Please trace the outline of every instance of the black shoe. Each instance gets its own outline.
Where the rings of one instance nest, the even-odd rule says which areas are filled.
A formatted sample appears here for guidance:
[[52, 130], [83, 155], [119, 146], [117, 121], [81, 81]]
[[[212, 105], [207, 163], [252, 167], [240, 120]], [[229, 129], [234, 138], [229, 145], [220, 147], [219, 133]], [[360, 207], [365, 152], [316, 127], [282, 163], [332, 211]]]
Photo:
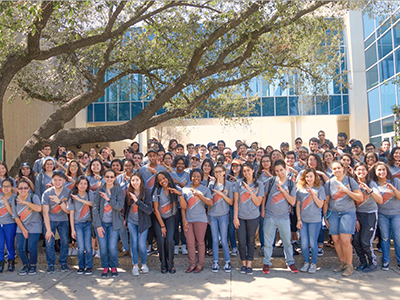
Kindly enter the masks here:
[[111, 269], [111, 277], [118, 277], [119, 274], [118, 273], [116, 268], [112, 268], [114, 269]]
[[61, 265], [61, 271], [64, 272], [69, 272], [70, 270], [68, 266], [66, 265]]
[[9, 258], [8, 263], [7, 273], [10, 273], [14, 271], [15, 269], [15, 261], [14, 259], [10, 259]]
[[36, 273], [36, 265], [31, 265], [29, 268], [28, 275], [35, 275]]
[[175, 274], [176, 272], [176, 270], [173, 266], [170, 270], [171, 275], [172, 274]]
[[363, 262], [365, 263], [361, 263], [358, 267], [357, 266], [355, 270], [358, 271], [364, 271], [364, 269], [368, 266], [367, 262]]
[[53, 266], [48, 266], [47, 273], [48, 274], [54, 274], [55, 272], [55, 267]]
[[167, 269], [168, 268], [165, 267], [161, 268], [161, 272], [162, 274], [166, 274], [167, 273]]
[[373, 271], [377, 269], [377, 265], [373, 264], [370, 264], [365, 268], [363, 270], [364, 273], [368, 273]]
[[3, 260], [4, 261], [0, 261], [0, 273], [3, 273], [4, 267], [4, 265], [5, 261]]
[[101, 276], [103, 278], [107, 278], [108, 277], [110, 272], [109, 269], [110, 268], [104, 268], [102, 273]]
[[84, 275], [92, 275], [93, 274], [92, 269], [93, 268], [86, 268], [85, 272], [84, 270]]
[[84, 274], [84, 269], [83, 268], [79, 268], [77, 271], [77, 274], [80, 275]]
[[26, 264], [23, 268], [18, 274], [21, 276], [27, 275], [29, 271], [29, 266], [27, 265]]

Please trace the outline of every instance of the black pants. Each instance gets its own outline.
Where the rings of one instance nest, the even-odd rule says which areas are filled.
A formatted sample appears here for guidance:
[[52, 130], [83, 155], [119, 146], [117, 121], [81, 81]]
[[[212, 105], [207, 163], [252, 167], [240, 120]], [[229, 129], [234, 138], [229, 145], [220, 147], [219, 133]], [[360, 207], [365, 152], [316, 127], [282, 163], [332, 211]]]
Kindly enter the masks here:
[[208, 251], [212, 249], [212, 239], [211, 228], [209, 224], [207, 224], [207, 227], [205, 237], [205, 241], [206, 251]]
[[153, 226], [157, 239], [159, 257], [161, 264], [161, 268], [167, 268], [167, 270], [171, 270], [174, 266], [174, 244], [175, 246], [174, 238], [176, 219], [176, 215], [170, 217], [162, 220], [166, 227], [167, 232], [166, 233], [166, 237], [162, 237], [161, 226], [156, 218], [153, 219]]
[[254, 256], [255, 236], [259, 222], [258, 216], [256, 219], [247, 220], [239, 219], [240, 225], [238, 229], [238, 233], [239, 249], [240, 259], [243, 261], [253, 261]]
[[360, 224], [360, 230], [355, 233], [353, 240], [353, 245], [358, 256], [362, 264], [367, 263], [372, 264], [376, 264], [376, 257], [373, 248], [372, 243], [374, 239], [377, 226], [377, 212], [369, 213], [365, 213], [357, 212], [357, 219]]
[[[179, 246], [179, 242], [181, 239], [181, 245], [186, 245], [186, 236], [185, 238], [182, 222], [182, 217], [180, 209], [179, 209], [176, 215], [176, 220], [174, 237], [175, 245], [178, 246]], [[179, 228], [180, 226], [180, 230]]]

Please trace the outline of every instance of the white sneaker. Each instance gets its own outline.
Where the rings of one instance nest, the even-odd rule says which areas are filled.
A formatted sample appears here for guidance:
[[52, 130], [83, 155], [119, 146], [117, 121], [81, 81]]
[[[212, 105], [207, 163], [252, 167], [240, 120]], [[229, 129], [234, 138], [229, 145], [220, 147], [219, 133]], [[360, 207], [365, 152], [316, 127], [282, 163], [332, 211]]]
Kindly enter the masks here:
[[308, 268], [308, 273], [313, 274], [317, 271], [317, 265], [313, 263], [311, 263], [309, 269]]
[[147, 265], [146, 264], [142, 264], [142, 265], [141, 269], [142, 273], [147, 274], [145, 273], [149, 273], [149, 269]]
[[92, 252], [92, 257], [94, 257], [96, 253], [96, 250], [93, 249]]
[[100, 258], [100, 250], [96, 250], [95, 256], [93, 257], [97, 258]]
[[183, 244], [181, 247], [182, 254], [187, 255], [188, 253], [186, 244]]
[[233, 248], [231, 252], [231, 256], [237, 256], [238, 254], [238, 249], [237, 248]]
[[310, 264], [308, 262], [304, 262], [304, 264], [302, 268], [299, 270], [302, 272], [308, 272], [309, 268], [310, 268]]
[[178, 255], [179, 253], [179, 245], [175, 245], [174, 248], [174, 255]]
[[78, 255], [78, 251], [77, 248], [72, 248], [71, 255], [72, 256], [77, 256]]
[[139, 268], [136, 264], [135, 266], [133, 266], [131, 273], [133, 276], [138, 276], [140, 275]]

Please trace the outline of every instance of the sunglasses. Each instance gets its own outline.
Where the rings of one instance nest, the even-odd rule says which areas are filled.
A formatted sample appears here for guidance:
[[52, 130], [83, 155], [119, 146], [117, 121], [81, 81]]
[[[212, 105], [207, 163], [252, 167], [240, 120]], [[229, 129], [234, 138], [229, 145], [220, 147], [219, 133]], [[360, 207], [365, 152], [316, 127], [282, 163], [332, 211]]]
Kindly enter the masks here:
[[246, 156], [251, 157], [255, 157], [255, 154], [249, 154]]
[[4, 189], [5, 188], [11, 188], [13, 187], [8, 185], [4, 186], [3, 184], [2, 188]]
[[105, 178], [110, 179], [114, 179], [116, 177], [114, 176], [105, 176]]
[[29, 187], [22, 187], [20, 188], [17, 189], [22, 191], [23, 190], [29, 190]]
[[294, 142], [297, 144], [301, 144], [303, 142], [298, 141]]

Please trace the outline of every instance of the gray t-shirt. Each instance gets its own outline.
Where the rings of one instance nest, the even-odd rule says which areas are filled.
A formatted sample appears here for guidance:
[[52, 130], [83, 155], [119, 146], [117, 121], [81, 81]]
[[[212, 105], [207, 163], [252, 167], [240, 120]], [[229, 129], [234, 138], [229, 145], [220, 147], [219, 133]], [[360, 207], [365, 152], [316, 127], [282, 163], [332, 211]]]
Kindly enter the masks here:
[[294, 169], [299, 172], [305, 169], [305, 166], [304, 165], [300, 165], [300, 162], [296, 161], [293, 166]]
[[[74, 222], [77, 223], [83, 223], [88, 221], [92, 221], [91, 211], [91, 207], [77, 200], [74, 199], [73, 200], [71, 196], [68, 201], [68, 204], [67, 209], [70, 211], [74, 211]], [[94, 198], [94, 193], [91, 191], [84, 196], [84, 198], [81, 198], [82, 200], [89, 201], [93, 202]]]
[[49, 215], [50, 221], [60, 222], [61, 221], [68, 221], [68, 214], [64, 212], [59, 204], [51, 200], [50, 196], [55, 196], [59, 197], [57, 198], [66, 204], [70, 195], [70, 190], [67, 188], [63, 187], [61, 193], [57, 196], [55, 192], [55, 188], [51, 187], [44, 192], [42, 196], [42, 205], [48, 205], [49, 207]]
[[[322, 219], [322, 207], [319, 209], [314, 200], [312, 194], [308, 193], [306, 189], [300, 188], [302, 189], [297, 189], [296, 196], [297, 205], [300, 205], [301, 220], [306, 223], [320, 223]], [[312, 187], [312, 192], [317, 194], [318, 199], [322, 200], [326, 200], [325, 190], [323, 186], [321, 186], [318, 188]]]
[[[112, 208], [109, 202], [109, 201], [104, 200], [103, 213], [103, 215], [102, 222], [107, 223], [112, 223]], [[105, 191], [108, 197], [111, 198], [111, 195], [107, 192], [109, 191]]]
[[180, 182], [186, 186], [190, 181], [189, 173], [185, 171], [181, 173], [177, 173], [176, 171], [172, 172], [170, 174], [172, 178]]
[[140, 224], [139, 223], [138, 206], [135, 202], [130, 206], [130, 210], [128, 216], [128, 222], [130, 222], [136, 225]]
[[[2, 225], [15, 223], [14, 219], [10, 213], [9, 213], [5, 204], [1, 198], [2, 197], [5, 199], [4, 193], [1, 193], [0, 196], [0, 224]], [[16, 196], [17, 195], [13, 194], [6, 200], [11, 206], [14, 201], [15, 201]]]
[[[376, 212], [378, 209], [378, 205], [371, 195], [367, 195], [367, 192], [363, 189], [361, 189], [361, 190], [363, 194], [363, 202], [355, 202], [357, 212], [366, 213]], [[379, 193], [378, 187], [376, 183], [374, 181], [370, 181], [368, 185], [373, 191]]]
[[355, 201], [351, 197], [337, 188], [336, 186], [343, 185], [352, 191], [359, 190], [359, 186], [356, 181], [352, 178], [345, 176], [341, 182], [337, 181], [335, 177], [326, 182], [325, 187], [326, 196], [331, 196], [329, 203], [329, 209], [336, 212], [356, 212]]
[[389, 167], [390, 171], [392, 174], [394, 178], [396, 178], [400, 179], [400, 167], [398, 167], [394, 165]]
[[[166, 219], [176, 214], [177, 212], [177, 203], [173, 202], [165, 193], [164, 189], [162, 187], [159, 191], [155, 191], [153, 195], [152, 201], [154, 202], [158, 202], [159, 205], [158, 210], [160, 212], [162, 219]], [[178, 187], [177, 186], [177, 190], [181, 191], [183, 190]]]
[[[42, 233], [42, 227], [43, 221], [40, 213], [32, 210], [28, 205], [22, 205], [17, 202], [19, 201], [12, 201], [12, 207], [13, 217], [15, 220], [18, 216], [24, 226], [28, 231], [30, 233]], [[41, 205], [41, 202], [38, 196], [32, 193], [30, 193], [25, 201], [35, 204]], [[17, 233], [23, 233], [18, 225], [17, 229]]]
[[[383, 202], [379, 207], [379, 213], [387, 215], [399, 215], [400, 213], [400, 200], [396, 198], [395, 194], [394, 193], [391, 189], [387, 188], [386, 185], [382, 186], [378, 184], [377, 184], [379, 192], [380, 192], [383, 198]], [[394, 178], [391, 182], [391, 180], [387, 180], [387, 182], [392, 184], [396, 189], [400, 190], [400, 181], [398, 178]]]
[[[188, 222], [201, 222], [206, 223], [208, 222], [206, 213], [205, 204], [199, 197], [193, 195], [191, 189], [194, 189], [190, 186], [185, 186], [182, 190], [185, 200], [187, 201], [186, 216]], [[205, 197], [210, 199], [212, 198], [210, 190], [206, 187], [200, 184], [195, 190], [202, 192]]]
[[[237, 187], [236, 188], [239, 193], [239, 203], [238, 216], [240, 219], [249, 220], [255, 219], [260, 216], [260, 212], [259, 207], [255, 205], [252, 199], [249, 191], [244, 187], [243, 183], [243, 179], [236, 183]], [[258, 185], [256, 188], [254, 180], [250, 185], [250, 187], [256, 196], [264, 196], [264, 186], [261, 181], [257, 181]]]
[[[102, 186], [105, 182], [104, 178], [103, 178], [99, 180], [95, 179], [95, 177], [93, 176], [87, 176], [87, 178], [88, 180], [92, 191], [95, 191]], [[95, 188], [92, 187], [99, 183], [97, 182], [102, 182], [102, 185], [98, 185], [97, 188], [93, 189]]]
[[[265, 193], [269, 193], [268, 194], [265, 206], [266, 216], [273, 217], [279, 219], [289, 219], [289, 210], [291, 206], [290, 204], [284, 196], [284, 194], [277, 189], [278, 178], [275, 176], [269, 179], [265, 184]], [[289, 179], [286, 179], [285, 183], [281, 187], [288, 192], [290, 196], [296, 196], [296, 192], [295, 183]], [[268, 191], [271, 179], [273, 183], [269, 192]]]
[[[155, 181], [155, 175], [157, 174], [154, 174], [148, 170], [149, 166], [150, 165], [145, 165], [139, 169], [139, 173], [142, 175], [144, 182], [144, 186], [148, 188], [151, 192], [153, 188]], [[155, 169], [158, 173], [162, 171], [166, 171], [165, 167], [161, 166], [162, 165], [157, 165], [157, 167]]]
[[216, 217], [222, 216], [228, 214], [229, 212], [229, 205], [221, 195], [215, 193], [213, 190], [223, 191], [224, 195], [226, 195], [228, 198], [233, 199], [233, 194], [234, 192], [238, 192], [237, 189], [236, 185], [235, 185], [231, 182], [227, 180], [225, 182], [225, 187], [224, 185], [220, 185], [214, 181], [212, 181], [209, 185], [210, 190], [211, 190], [213, 202], [214, 204], [209, 209], [209, 216]]

